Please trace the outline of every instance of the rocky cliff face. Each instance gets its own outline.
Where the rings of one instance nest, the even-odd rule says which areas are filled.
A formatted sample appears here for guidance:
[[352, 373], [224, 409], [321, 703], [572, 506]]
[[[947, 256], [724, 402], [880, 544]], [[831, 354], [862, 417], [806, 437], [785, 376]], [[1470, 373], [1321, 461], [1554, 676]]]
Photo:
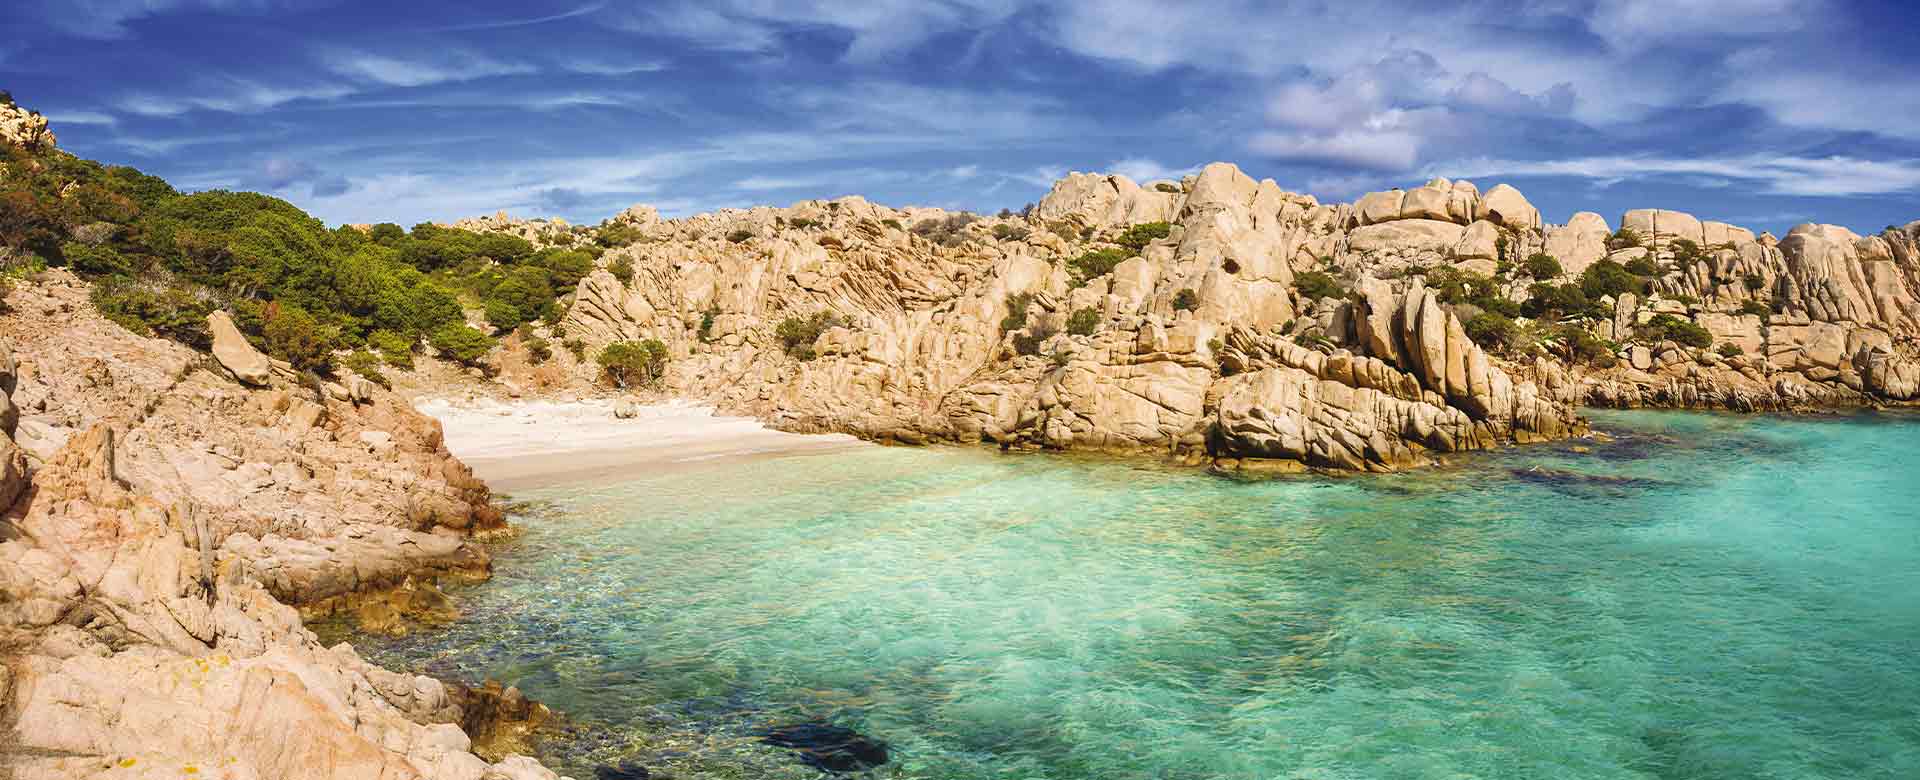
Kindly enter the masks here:
[[[612, 254], [636, 269], [627, 284], [602, 271], [582, 281], [565, 330], [595, 346], [620, 338], [660, 338], [676, 352], [670, 388], [801, 430], [843, 430], [879, 439], [985, 441], [1006, 445], [1170, 452], [1191, 459], [1258, 456], [1332, 467], [1385, 469], [1424, 462], [1433, 454], [1574, 433], [1583, 427], [1568, 406], [1513, 375], [1465, 337], [1459, 321], [1416, 283], [1376, 278], [1424, 261], [1470, 262], [1490, 257], [1501, 231], [1537, 233], [1538, 213], [1508, 187], [1481, 198], [1471, 185], [1447, 184], [1348, 205], [1325, 205], [1217, 163], [1184, 182], [1143, 188], [1123, 177], [1076, 174], [1058, 183], [1028, 218], [981, 219], [947, 233], [952, 214], [882, 208], [856, 198], [713, 214], [645, 225], [650, 240]], [[1069, 260], [1147, 222], [1170, 222], [1164, 236], [1092, 279], [1077, 279]], [[774, 336], [779, 322], [826, 311], [845, 320], [812, 343], [815, 360], [793, 360]], [[1349, 300], [1306, 298], [1293, 287], [1296, 274], [1309, 269], [1347, 274], [1365, 294]], [[1319, 340], [1311, 350], [1278, 335], [1310, 332]]]
[[[989, 441], [1006, 445], [1163, 451], [1189, 458], [1278, 458], [1311, 465], [1379, 469], [1422, 463], [1433, 454], [1578, 433], [1577, 403], [1756, 408], [1904, 402], [1916, 399], [1915, 335], [1920, 223], [1866, 239], [1834, 226], [1801, 226], [1783, 240], [1668, 210], [1629, 211], [1617, 233], [1600, 214], [1578, 213], [1565, 225], [1548, 224], [1516, 188], [1436, 180], [1416, 189], [1369, 194], [1353, 204], [1324, 204], [1216, 163], [1184, 181], [1141, 186], [1123, 177], [1073, 173], [1026, 215], [963, 222], [938, 210], [889, 209], [855, 198], [707, 214], [680, 220], [622, 216], [647, 238], [602, 260], [632, 264], [630, 281], [599, 271], [581, 282], [564, 330], [593, 348], [620, 339], [659, 338], [675, 353], [666, 388], [799, 430], [838, 430], [895, 441]], [[1528, 282], [1569, 282], [1603, 259], [1623, 264], [1642, 258], [1654, 269], [1645, 291], [1600, 299], [1612, 316], [1573, 322], [1616, 353], [1594, 363], [1558, 353], [1491, 355], [1467, 338], [1462, 325], [1476, 310], [1442, 302], [1425, 284], [1438, 267], [1499, 277], [1501, 296], [1524, 301]], [[1094, 279], [1076, 279], [1070, 259], [1118, 240], [1130, 226], [1169, 222], [1168, 232]], [[824, 312], [838, 318], [811, 346], [812, 360], [789, 358], [776, 334], [778, 323]], [[1705, 349], [1645, 338], [1640, 327], [1662, 313], [1697, 323], [1714, 337]], [[1565, 274], [1557, 279], [1517, 279], [1509, 269], [1539, 252], [1556, 257]], [[1350, 294], [1316, 299], [1295, 287], [1296, 275], [1312, 271], [1342, 282]]]
[[484, 487], [441, 446], [439, 427], [389, 394], [366, 388], [336, 397], [296, 385], [275, 365], [251, 387], [239, 384], [222, 364], [172, 343], [135, 336], [93, 313], [81, 284], [57, 270], [11, 291], [0, 324], [0, 385], [8, 422], [0, 430], [0, 603], [0, 776], [19, 778], [441, 778], [467, 780], [555, 777], [526, 758], [484, 761], [460, 727], [476, 698], [429, 678], [390, 673], [361, 661], [346, 644], [326, 649], [301, 624], [301, 610], [368, 609], [364, 594], [419, 589], [437, 574], [484, 576], [489, 559], [472, 539], [504, 527]]

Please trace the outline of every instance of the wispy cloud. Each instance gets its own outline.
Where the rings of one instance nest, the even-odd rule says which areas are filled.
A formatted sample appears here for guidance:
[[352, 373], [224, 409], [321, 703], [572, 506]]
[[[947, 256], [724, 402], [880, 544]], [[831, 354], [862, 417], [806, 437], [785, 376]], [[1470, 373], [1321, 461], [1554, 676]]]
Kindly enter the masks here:
[[331, 100], [354, 94], [356, 90], [346, 85], [322, 82], [296, 85], [277, 85], [235, 78], [203, 78], [192, 88], [195, 94], [181, 95], [138, 93], [126, 96], [117, 101], [117, 108], [122, 112], [151, 117], [171, 117], [198, 110], [232, 113], [252, 113], [304, 100]]
[[1107, 166], [1109, 172], [1125, 176], [1136, 182], [1145, 182], [1166, 179], [1177, 180], [1198, 170], [1200, 166], [1191, 166], [1184, 168], [1174, 168], [1166, 166], [1152, 159], [1134, 157], [1116, 161]]
[[335, 74], [392, 87], [417, 87], [452, 82], [468, 81], [493, 77], [532, 74], [538, 69], [528, 64], [505, 62], [472, 52], [454, 51], [436, 52], [431, 59], [424, 57], [403, 58], [352, 50], [336, 50], [324, 53], [321, 58]]
[[1512, 176], [1563, 176], [1612, 181], [1668, 176], [1710, 177], [1760, 183], [1767, 194], [1801, 196], [1840, 196], [1879, 195], [1920, 191], [1920, 160], [1868, 160], [1841, 156], [1819, 157], [1752, 155], [1722, 158], [1682, 158], [1643, 156], [1603, 156], [1556, 160], [1522, 161], [1480, 158], [1432, 165], [1425, 168], [1427, 175], [1465, 177]]
[[598, 2], [556, 14], [528, 18], [481, 21], [436, 28], [430, 31], [449, 32], [491, 30], [532, 26], [581, 17], [599, 12], [609, 5], [605, 2]]

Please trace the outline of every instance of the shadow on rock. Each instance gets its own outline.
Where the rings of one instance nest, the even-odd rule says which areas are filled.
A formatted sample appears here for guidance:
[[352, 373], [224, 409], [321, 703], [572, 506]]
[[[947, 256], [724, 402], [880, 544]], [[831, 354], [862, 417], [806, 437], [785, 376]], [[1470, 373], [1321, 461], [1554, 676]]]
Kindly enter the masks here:
[[764, 743], [796, 751], [806, 764], [825, 771], [836, 772], [860, 771], [880, 766], [888, 762], [889, 754], [886, 743], [866, 737], [850, 729], [820, 723], [808, 723], [780, 727], [770, 731], [761, 739]]

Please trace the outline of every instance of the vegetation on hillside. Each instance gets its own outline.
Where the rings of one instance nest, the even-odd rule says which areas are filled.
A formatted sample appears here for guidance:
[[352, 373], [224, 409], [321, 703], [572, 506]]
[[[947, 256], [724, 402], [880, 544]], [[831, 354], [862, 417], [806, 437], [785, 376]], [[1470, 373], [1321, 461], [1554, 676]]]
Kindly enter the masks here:
[[492, 337], [466, 327], [465, 308], [480, 308], [496, 333], [542, 318], [558, 319], [558, 300], [592, 269], [597, 250], [539, 249], [521, 238], [421, 224], [408, 231], [397, 225], [330, 228], [290, 203], [263, 194], [217, 190], [183, 195], [161, 179], [124, 166], [106, 166], [54, 149], [31, 151], [0, 144], [0, 262], [10, 268], [63, 266], [95, 282], [94, 301], [103, 314], [130, 329], [205, 348], [209, 340], [204, 317], [216, 308], [230, 310], [243, 333], [269, 353], [304, 369], [328, 373], [333, 354], [372, 346], [393, 366], [411, 365], [411, 353], [424, 338], [458, 362], [477, 363]]

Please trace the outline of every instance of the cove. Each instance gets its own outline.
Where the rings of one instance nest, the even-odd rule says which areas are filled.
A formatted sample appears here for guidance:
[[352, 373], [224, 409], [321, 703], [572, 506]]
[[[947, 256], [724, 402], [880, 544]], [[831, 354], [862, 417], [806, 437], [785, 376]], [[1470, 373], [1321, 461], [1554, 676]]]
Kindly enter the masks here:
[[400, 639], [352, 638], [377, 663], [460, 679], [498, 678], [553, 706], [579, 727], [546, 743], [543, 761], [584, 779], [598, 766], [629, 764], [674, 777], [820, 777], [820, 772], [760, 738], [770, 727], [825, 722], [886, 741], [892, 759], [873, 776], [926, 778], [1909, 778], [1920, 773], [1920, 417], [1892, 414], [1799, 418], [1644, 412], [1592, 412], [1612, 441], [1515, 448], [1408, 475], [1244, 481], [1136, 462], [952, 448], [879, 448], [741, 462], [522, 493], [524, 536], [500, 550], [493, 581], [455, 592], [463, 620]]

